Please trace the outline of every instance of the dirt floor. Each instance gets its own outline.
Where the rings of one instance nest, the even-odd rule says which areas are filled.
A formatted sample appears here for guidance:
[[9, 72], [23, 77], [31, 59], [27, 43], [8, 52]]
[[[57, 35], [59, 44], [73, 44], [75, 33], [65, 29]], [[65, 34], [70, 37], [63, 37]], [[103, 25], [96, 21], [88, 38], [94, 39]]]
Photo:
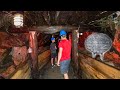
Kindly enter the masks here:
[[[64, 75], [61, 75], [60, 71], [60, 67], [56, 66], [55, 65], [52, 69], [50, 62], [44, 67], [44, 70], [43, 68], [39, 75], [39, 79], [64, 79], [63, 76]], [[75, 79], [77, 78], [74, 76], [72, 71], [72, 67], [70, 67], [69, 72], [69, 78], [71, 79]]]

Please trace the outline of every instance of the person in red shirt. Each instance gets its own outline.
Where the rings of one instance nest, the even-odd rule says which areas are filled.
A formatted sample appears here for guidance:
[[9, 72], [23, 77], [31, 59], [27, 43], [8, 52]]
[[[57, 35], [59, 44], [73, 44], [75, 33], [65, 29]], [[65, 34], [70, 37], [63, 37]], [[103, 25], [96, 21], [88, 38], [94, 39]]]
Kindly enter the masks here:
[[60, 66], [61, 75], [62, 73], [64, 75], [64, 79], [69, 79], [68, 74], [69, 67], [71, 58], [71, 41], [66, 38], [67, 33], [63, 30], [62, 31], [61, 29], [60, 34], [61, 39], [58, 45], [59, 50], [58, 55], [58, 60], [57, 65]]

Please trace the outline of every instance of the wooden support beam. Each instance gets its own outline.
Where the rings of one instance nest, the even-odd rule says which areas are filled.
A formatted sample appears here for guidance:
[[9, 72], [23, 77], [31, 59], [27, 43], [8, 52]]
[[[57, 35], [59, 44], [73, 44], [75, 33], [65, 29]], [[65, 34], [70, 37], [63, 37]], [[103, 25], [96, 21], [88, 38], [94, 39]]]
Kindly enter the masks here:
[[78, 62], [79, 64], [78, 59], [78, 30], [73, 30], [72, 33], [72, 58], [74, 65], [75, 74], [77, 75], [79, 71], [79, 66]]
[[27, 28], [13, 28], [9, 30], [9, 33], [28, 33], [29, 31], [29, 29]]
[[38, 72], [38, 50], [37, 52], [38, 48], [37, 37], [37, 32], [35, 31], [31, 31], [29, 32], [30, 34], [30, 43], [29, 44], [32, 49], [31, 58], [32, 56], [32, 70], [31, 68], [32, 72], [31, 70], [32, 78], [34, 79], [38, 78], [38, 74], [37, 76]]

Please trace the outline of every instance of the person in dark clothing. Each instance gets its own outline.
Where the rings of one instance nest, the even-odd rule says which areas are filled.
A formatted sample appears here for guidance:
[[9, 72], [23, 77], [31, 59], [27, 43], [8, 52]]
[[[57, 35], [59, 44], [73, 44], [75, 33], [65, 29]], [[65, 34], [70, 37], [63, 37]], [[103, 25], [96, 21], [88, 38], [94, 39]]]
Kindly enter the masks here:
[[52, 69], [54, 65], [55, 67], [54, 60], [53, 62], [54, 58], [56, 63], [57, 61], [57, 51], [56, 53], [57, 48], [55, 42], [55, 38], [53, 36], [51, 39], [52, 43], [50, 44], [51, 56], [51, 61]]

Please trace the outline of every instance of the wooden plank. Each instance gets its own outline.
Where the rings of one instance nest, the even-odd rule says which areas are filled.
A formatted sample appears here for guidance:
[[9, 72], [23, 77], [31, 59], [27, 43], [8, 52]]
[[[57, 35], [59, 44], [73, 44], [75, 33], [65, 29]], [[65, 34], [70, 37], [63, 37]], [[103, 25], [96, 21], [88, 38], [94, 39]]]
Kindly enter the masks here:
[[30, 77], [31, 69], [29, 67], [28, 69], [25, 73], [23, 77], [25, 79], [30, 79]]
[[48, 62], [50, 59], [51, 58], [47, 58], [43, 61], [46, 61], [44, 62], [39, 66], [39, 70], [43, 68]]
[[50, 54], [50, 50], [46, 50], [45, 52], [41, 53], [38, 57], [38, 64], [40, 70], [49, 60]]
[[117, 69], [102, 62], [96, 60], [90, 57], [80, 53], [79, 56], [80, 60], [81, 58], [80, 63], [81, 67], [84, 72], [87, 72], [85, 73], [90, 75], [90, 78], [95, 78], [104, 79], [102, 78], [108, 79], [112, 78], [113, 79], [120, 79], [120, 70]]
[[38, 61], [39, 63], [45, 59], [45, 58], [50, 56], [50, 50], [46, 50], [45, 52], [41, 53], [38, 57]]
[[29, 29], [27, 28], [13, 28], [8, 31], [11, 33], [28, 33], [29, 31]]
[[30, 76], [30, 68], [28, 64], [28, 62], [26, 65], [21, 68], [19, 68], [17, 72], [10, 78], [12, 79], [23, 79], [31, 77]]
[[103, 74], [98, 71], [88, 64], [87, 64], [84, 62], [80, 63], [81, 66], [83, 71], [84, 71], [86, 76], [88, 77], [86, 78], [93, 79], [91, 78], [98, 79], [107, 79], [107, 77]]

